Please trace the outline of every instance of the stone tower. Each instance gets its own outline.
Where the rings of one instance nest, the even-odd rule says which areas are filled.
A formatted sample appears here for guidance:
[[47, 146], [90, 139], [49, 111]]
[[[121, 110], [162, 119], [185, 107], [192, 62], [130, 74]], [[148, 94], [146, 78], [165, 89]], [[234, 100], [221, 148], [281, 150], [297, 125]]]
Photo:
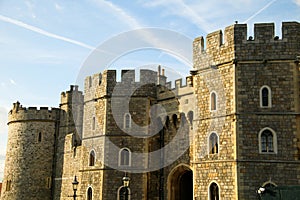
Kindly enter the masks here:
[[224, 34], [220, 31], [213, 32], [206, 37], [206, 49], [204, 49], [204, 41], [202, 37], [194, 39], [194, 66], [193, 75], [198, 114], [196, 118], [197, 133], [195, 145], [195, 160], [193, 164], [196, 182], [194, 182], [194, 199], [214, 198], [216, 194], [223, 199], [255, 199], [255, 191], [258, 187], [266, 185], [299, 185], [300, 164], [299, 159], [299, 99], [299, 86], [300, 24], [296, 22], [282, 23], [282, 39], [274, 36], [274, 24], [255, 24], [254, 31], [254, 37], [247, 38], [247, 26], [243, 24], [236, 24], [226, 28]]
[[145, 155], [139, 157], [134, 155], [144, 153], [148, 151], [148, 140], [143, 137], [150, 133], [150, 129], [145, 128], [151, 123], [150, 116], [150, 108], [156, 98], [156, 93], [157, 73], [149, 70], [140, 70], [140, 82], [135, 80], [135, 72], [132, 70], [122, 70], [121, 81], [116, 82], [116, 71], [112, 70], [108, 70], [101, 74], [97, 74], [91, 77], [87, 77], [85, 83], [85, 99], [84, 116], [83, 125], [83, 160], [81, 168], [82, 195], [86, 195], [86, 192], [90, 187], [93, 192], [94, 198], [105, 199], [118, 199], [117, 194], [120, 190], [124, 173], [127, 172], [132, 180], [137, 180], [132, 182], [130, 194], [131, 193], [133, 199], [145, 199], [147, 192], [147, 173], [130, 173], [133, 171], [138, 172], [142, 172], [148, 168], [147, 163], [148, 159]]
[[82, 91], [78, 91], [78, 86], [71, 85], [69, 91], [63, 92], [61, 94], [60, 112], [59, 131], [56, 136], [55, 145], [55, 157], [54, 164], [55, 168], [53, 172], [53, 176], [54, 178], [52, 190], [53, 190], [53, 199], [70, 199], [69, 196], [73, 194], [72, 187], [70, 183], [73, 181], [75, 175], [78, 175], [79, 167], [80, 169], [81, 159], [82, 130], [83, 110], [83, 96]]
[[9, 121], [8, 119], [9, 132], [6, 159], [6, 164], [3, 183], [3, 187], [1, 199], [5, 200], [12, 199], [38, 199], [43, 200], [48, 199], [52, 199], [52, 177], [54, 156], [55, 136], [58, 132], [58, 126], [60, 110], [54, 108], [50, 109], [42, 107], [39, 111], [36, 107], [23, 108], [18, 101], [16, 104], [15, 102], [13, 108], [9, 113]]

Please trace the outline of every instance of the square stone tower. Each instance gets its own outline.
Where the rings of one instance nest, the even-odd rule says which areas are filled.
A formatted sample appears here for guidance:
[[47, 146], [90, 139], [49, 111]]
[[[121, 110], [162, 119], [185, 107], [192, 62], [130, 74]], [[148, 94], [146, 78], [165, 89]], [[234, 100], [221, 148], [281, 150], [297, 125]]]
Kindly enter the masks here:
[[220, 31], [209, 34], [206, 39], [206, 49], [204, 49], [204, 41], [202, 37], [194, 39], [194, 68], [192, 72], [194, 79], [194, 86], [197, 103], [196, 109], [199, 114], [195, 120], [198, 127], [195, 146], [194, 179], [194, 199], [214, 198], [216, 195], [223, 199], [255, 199], [256, 191], [259, 186], [282, 185], [296, 185], [300, 183], [299, 141], [300, 137], [299, 110], [299, 84], [300, 24], [296, 22], [282, 23], [282, 39], [274, 35], [274, 24], [255, 24], [254, 31], [254, 37], [247, 37], [247, 26], [243, 24], [236, 24], [226, 28], [224, 34]]

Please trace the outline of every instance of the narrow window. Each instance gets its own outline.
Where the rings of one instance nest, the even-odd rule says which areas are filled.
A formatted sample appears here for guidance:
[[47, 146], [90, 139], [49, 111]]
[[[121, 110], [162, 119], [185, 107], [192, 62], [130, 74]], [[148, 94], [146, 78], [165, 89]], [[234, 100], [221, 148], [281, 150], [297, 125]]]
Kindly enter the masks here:
[[92, 200], [93, 192], [92, 193], [92, 189], [93, 188], [89, 187], [87, 193], [87, 200]]
[[271, 131], [270, 130], [266, 130], [262, 132], [261, 137], [261, 151], [264, 152], [274, 152], [273, 143], [273, 135]]
[[130, 160], [131, 158], [130, 159], [131, 154], [130, 156], [131, 152], [128, 150], [130, 149], [124, 148], [120, 150], [119, 155], [119, 165], [122, 166], [130, 166]]
[[187, 123], [185, 122], [187, 122], [186, 117], [184, 113], [181, 113], [180, 116], [180, 127], [184, 127]]
[[95, 164], [95, 153], [93, 149], [90, 153], [89, 158], [89, 166], [94, 166]]
[[47, 177], [46, 180], [46, 186], [49, 190], [51, 187], [51, 177]]
[[77, 151], [77, 147], [74, 147], [73, 150], [73, 158], [76, 158]]
[[131, 115], [128, 113], [127, 112], [124, 116], [124, 128], [130, 128], [131, 126]]
[[268, 106], [268, 102], [269, 92], [267, 88], [263, 88], [262, 91], [262, 105], [263, 107], [267, 107]]
[[218, 146], [218, 135], [214, 132], [210, 134], [209, 139], [209, 154], [217, 154], [218, 152], [219, 147]]
[[88, 81], [89, 83], [89, 85], [88, 83], [89, 87], [92, 87], [92, 78], [90, 76]]
[[92, 130], [95, 130], [96, 120], [95, 116], [94, 118], [93, 116], [92, 123]]
[[42, 140], [42, 133], [40, 131], [38, 134], [38, 142], [41, 142]]
[[215, 92], [212, 92], [210, 96], [210, 109], [211, 111], [215, 111], [217, 108], [217, 97]]
[[168, 115], [166, 118], [166, 120], [165, 125], [167, 129], [170, 127], [170, 120]]
[[212, 200], [219, 200], [219, 188], [217, 184], [215, 183], [211, 183], [210, 187], [209, 188], [209, 199]]
[[260, 91], [260, 106], [263, 107], [271, 107], [271, 89], [267, 86], [263, 86]]
[[118, 196], [118, 200], [129, 200], [130, 199], [130, 195], [129, 188], [127, 187], [121, 187], [119, 190]]
[[193, 119], [194, 115], [193, 111], [189, 111], [188, 114], [188, 119], [191, 126], [193, 123]]
[[177, 115], [175, 114], [173, 114], [172, 118], [174, 127], [177, 127], [178, 122]]

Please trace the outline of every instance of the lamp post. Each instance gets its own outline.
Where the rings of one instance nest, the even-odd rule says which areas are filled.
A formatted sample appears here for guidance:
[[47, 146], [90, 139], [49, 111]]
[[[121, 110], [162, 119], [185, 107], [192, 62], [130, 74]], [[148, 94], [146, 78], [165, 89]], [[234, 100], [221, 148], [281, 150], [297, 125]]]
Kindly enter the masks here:
[[73, 199], [76, 200], [77, 194], [76, 196], [77, 187], [79, 183], [77, 180], [77, 178], [75, 175], [73, 182], [72, 182], [74, 194], [73, 195]]
[[129, 198], [129, 189], [128, 189], [129, 187], [130, 179], [126, 174], [125, 172], [125, 176], [122, 178], [123, 184], [123, 191], [122, 189], [123, 194], [122, 194], [124, 198], [124, 200], [128, 200]]

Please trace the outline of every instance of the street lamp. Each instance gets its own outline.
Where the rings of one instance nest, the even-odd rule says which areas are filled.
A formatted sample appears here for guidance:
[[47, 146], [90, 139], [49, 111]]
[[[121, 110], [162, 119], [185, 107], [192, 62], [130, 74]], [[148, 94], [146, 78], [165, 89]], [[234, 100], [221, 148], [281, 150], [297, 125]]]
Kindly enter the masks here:
[[125, 172], [125, 176], [122, 178], [123, 184], [122, 193], [123, 193], [122, 195], [124, 199], [124, 200], [128, 200], [129, 198], [129, 189], [128, 189], [129, 187], [130, 179], [126, 174]]
[[261, 200], [262, 199], [262, 195], [265, 191], [266, 189], [264, 187], [260, 187], [256, 192], [258, 196], [258, 199]]
[[77, 178], [75, 175], [73, 182], [72, 182], [74, 194], [73, 195], [73, 199], [76, 200], [77, 195], [76, 194], [77, 189], [79, 182], [78, 183]]

